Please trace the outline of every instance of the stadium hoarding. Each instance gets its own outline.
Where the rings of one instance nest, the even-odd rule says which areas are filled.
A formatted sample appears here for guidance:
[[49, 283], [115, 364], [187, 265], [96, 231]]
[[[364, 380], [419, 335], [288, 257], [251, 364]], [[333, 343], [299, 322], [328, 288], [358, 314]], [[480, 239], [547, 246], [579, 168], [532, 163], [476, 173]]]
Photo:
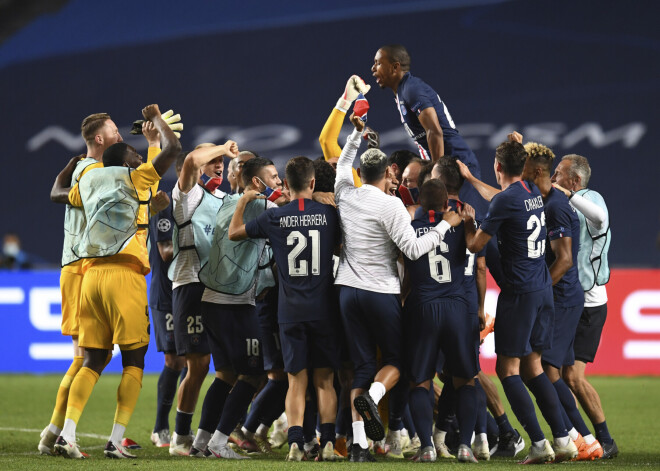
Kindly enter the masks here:
[[[0, 373], [38, 373], [63, 372], [68, 368], [72, 354], [71, 341], [60, 334], [61, 312], [61, 300], [58, 271], [20, 272], [1, 271], [0, 276], [0, 317], [4, 326], [0, 351], [3, 358], [10, 359], [0, 366]], [[595, 363], [588, 366], [588, 373], [607, 375], [647, 375], [660, 376], [660, 269], [614, 269], [608, 286], [608, 318], [604, 329]], [[487, 373], [494, 373], [495, 361], [493, 335], [489, 335], [482, 347], [481, 361], [482, 367]], [[161, 372], [164, 358], [156, 350], [152, 332], [152, 340], [145, 362], [147, 372]], [[495, 283], [490, 278], [485, 306], [490, 314], [495, 312], [497, 289]], [[112, 360], [107, 371], [121, 372], [121, 361]]]

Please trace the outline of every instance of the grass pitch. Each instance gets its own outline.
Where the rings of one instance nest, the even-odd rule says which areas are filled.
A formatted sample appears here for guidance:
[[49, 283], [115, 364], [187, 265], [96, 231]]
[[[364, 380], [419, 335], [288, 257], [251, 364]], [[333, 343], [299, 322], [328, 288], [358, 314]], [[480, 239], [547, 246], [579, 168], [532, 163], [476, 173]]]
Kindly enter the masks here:
[[[254, 455], [251, 461], [209, 460], [181, 457], [169, 457], [168, 450], [153, 447], [149, 439], [155, 417], [157, 375], [145, 375], [141, 395], [126, 435], [143, 446], [143, 450], [137, 450], [138, 460], [108, 460], [103, 458], [103, 448], [112, 427], [119, 375], [108, 374], [102, 376], [95, 389], [78, 426], [79, 442], [82, 449], [91, 455], [91, 459], [78, 461], [39, 455], [36, 448], [39, 440], [39, 433], [49, 421], [61, 375], [0, 375], [0, 470], [25, 469], [95, 469], [136, 469], [165, 471], [183, 469], [230, 469], [275, 471], [303, 467], [346, 469], [350, 468], [377, 469], [386, 471], [403, 468], [437, 466], [448, 469], [469, 466], [452, 461], [442, 461], [429, 465], [380, 458], [376, 464], [330, 463], [288, 463], [284, 461], [286, 446], [274, 456], [267, 457]], [[613, 460], [590, 462], [575, 462], [551, 465], [574, 469], [660, 469], [660, 410], [657, 404], [660, 397], [660, 378], [645, 378], [593, 377], [592, 383], [600, 393], [610, 429], [620, 449], [620, 456]], [[473, 465], [493, 469], [509, 469], [516, 466], [516, 460], [499, 458]], [[515, 428], [523, 432], [508, 406], [506, 410]], [[211, 381], [210, 375], [202, 390], [203, 395]], [[197, 426], [199, 417], [197, 412], [192, 425]], [[551, 436], [547, 425], [544, 429], [547, 436]], [[174, 412], [169, 425], [174, 426]]]

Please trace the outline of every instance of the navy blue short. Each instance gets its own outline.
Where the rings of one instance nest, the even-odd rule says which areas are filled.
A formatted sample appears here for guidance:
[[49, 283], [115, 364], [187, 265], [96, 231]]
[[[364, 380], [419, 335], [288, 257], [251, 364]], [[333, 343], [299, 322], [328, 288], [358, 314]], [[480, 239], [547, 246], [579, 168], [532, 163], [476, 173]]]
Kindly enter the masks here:
[[263, 353], [264, 370], [269, 371], [284, 368], [284, 362], [282, 356], [279, 328], [277, 315], [278, 297], [278, 288], [276, 287], [270, 289], [264, 298], [256, 301], [256, 311], [260, 327], [260, 337]]
[[260, 331], [255, 306], [245, 304], [241, 305], [218, 304], [202, 302], [201, 309], [205, 327], [208, 337], [215, 370], [231, 367], [236, 374], [251, 375], [261, 375], [264, 371], [261, 344], [259, 339]]
[[174, 289], [172, 295], [172, 301], [174, 320], [174, 337], [176, 345], [176, 354], [181, 355], [196, 353], [203, 354], [210, 354], [209, 345], [202, 321], [201, 310], [201, 300], [205, 286], [201, 283], [192, 283], [180, 286]]
[[331, 368], [335, 369], [339, 367], [339, 345], [337, 335], [339, 328], [337, 319], [323, 319], [322, 320], [286, 323], [280, 324], [280, 335], [285, 371], [289, 373], [296, 373], [307, 368]]
[[607, 315], [607, 303], [602, 305], [591, 307], [584, 307], [577, 326], [574, 344], [574, 355], [576, 360], [586, 363], [594, 361]]
[[152, 322], [157, 349], [158, 352], [172, 353], [176, 353], [176, 349], [174, 335], [174, 330], [173, 313], [162, 311], [155, 309], [151, 309], [152, 318]]
[[573, 365], [575, 360], [574, 351], [574, 341], [577, 327], [583, 308], [582, 304], [577, 306], [565, 307], [554, 306], [554, 322], [552, 344], [551, 348], [543, 351], [542, 356], [542, 360], [556, 368]]
[[459, 300], [446, 299], [422, 305], [406, 305], [404, 312], [406, 340], [406, 360], [410, 380], [416, 384], [432, 379], [437, 371], [440, 351], [444, 359], [444, 369], [449, 375], [467, 379], [472, 378], [478, 373], [479, 324], [477, 315], [469, 314], [467, 304]]
[[545, 289], [522, 294], [515, 294], [503, 291], [499, 294], [496, 312], [495, 327], [495, 350], [497, 354], [513, 357], [521, 358], [535, 352], [541, 352], [552, 347], [552, 335], [554, 320], [554, 305], [552, 287], [548, 285]]
[[378, 347], [381, 352], [381, 361], [383, 365], [391, 365], [401, 370], [402, 364], [402, 347], [403, 335], [400, 298], [398, 294], [379, 293], [346, 286], [340, 286], [339, 298], [341, 318], [350, 356], [354, 366], [354, 373], [353, 388], [368, 389], [377, 371], [376, 352]]

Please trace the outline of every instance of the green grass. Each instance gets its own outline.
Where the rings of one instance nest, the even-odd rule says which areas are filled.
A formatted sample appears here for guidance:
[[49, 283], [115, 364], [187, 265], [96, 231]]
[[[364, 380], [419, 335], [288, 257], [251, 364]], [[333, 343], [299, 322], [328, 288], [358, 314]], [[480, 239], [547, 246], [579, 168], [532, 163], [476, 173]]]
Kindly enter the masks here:
[[[167, 450], [153, 447], [149, 439], [154, 420], [157, 375], [145, 375], [142, 393], [126, 435], [141, 444], [145, 449], [137, 451], [139, 460], [104, 460], [102, 450], [107, 438], [80, 437], [80, 447], [91, 455], [91, 460], [73, 461], [57, 457], [40, 456], [36, 450], [40, 432], [50, 419], [55, 395], [61, 375], [0, 375], [0, 470], [23, 469], [142, 469], [175, 470], [183, 468], [192, 469], [213, 469], [217, 468], [276, 471], [283, 469], [306, 467], [324, 468], [329, 467], [390, 470], [405, 467], [426, 466], [421, 464], [381, 459], [375, 464], [325, 463], [288, 463], [284, 461], [285, 449], [273, 457], [256, 457], [247, 463], [245, 459], [239, 462], [170, 457]], [[619, 469], [660, 468], [660, 411], [657, 405], [660, 394], [660, 378], [637, 378], [595, 377], [590, 380], [599, 392], [605, 408], [609, 427], [619, 446], [620, 456], [614, 460], [586, 463], [565, 463], [557, 466], [575, 469]], [[101, 376], [78, 427], [78, 432], [108, 436], [111, 430], [119, 376], [110, 374]], [[482, 462], [477, 466], [486, 466], [490, 469], [509, 469], [516, 464], [513, 459], [494, 459], [489, 462]], [[443, 462], [432, 465], [446, 468], [457, 468], [465, 466], [454, 462]], [[516, 427], [521, 429], [508, 409], [509, 416]], [[201, 392], [205, 393], [210, 377]], [[193, 422], [196, 426], [199, 417], [198, 413]], [[33, 432], [18, 431], [31, 428]]]

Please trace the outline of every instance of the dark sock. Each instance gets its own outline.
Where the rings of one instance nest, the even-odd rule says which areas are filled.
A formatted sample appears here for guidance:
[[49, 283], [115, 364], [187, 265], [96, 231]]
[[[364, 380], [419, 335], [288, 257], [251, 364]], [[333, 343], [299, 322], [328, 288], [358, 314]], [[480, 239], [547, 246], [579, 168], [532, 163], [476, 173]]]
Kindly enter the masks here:
[[254, 399], [252, 402], [249, 412], [243, 425], [248, 431], [254, 433], [257, 429], [260, 423], [260, 419], [264, 416], [273, 398], [273, 393], [277, 391], [274, 385], [275, 381], [269, 379], [264, 387]]
[[562, 408], [556, 391], [549, 379], [545, 373], [542, 373], [528, 381], [528, 388], [534, 394], [538, 406], [544, 418], [552, 430], [553, 437], [564, 437], [568, 434], [561, 411]]
[[313, 400], [306, 401], [303, 423], [304, 440], [306, 444], [307, 443], [313, 440], [316, 436], [317, 410], [317, 403]]
[[288, 429], [288, 438], [289, 448], [293, 443], [297, 443], [300, 450], [304, 452], [304, 441], [305, 443], [304, 436], [303, 427], [299, 426], [290, 426]]
[[537, 419], [533, 403], [521, 378], [518, 374], [504, 378], [501, 382], [508, 401], [516, 417], [527, 433], [532, 442], [542, 441], [545, 438]]
[[238, 380], [229, 394], [226, 400], [217, 429], [217, 430], [226, 435], [229, 436], [244, 415], [247, 410], [255, 392], [256, 388], [246, 381]]
[[272, 380], [273, 385], [270, 387], [274, 389], [271, 395], [271, 400], [267, 401], [266, 408], [264, 408], [264, 412], [261, 417], [260, 422], [269, 428], [278, 417], [280, 417], [285, 410], [285, 401], [288, 388], [288, 380]]
[[[433, 410], [428, 398], [428, 389], [421, 387], [416, 387], [411, 391], [409, 395], [411, 419], [415, 424], [422, 447], [433, 446], [432, 437], [432, 426]], [[412, 439], [413, 435], [409, 429], [409, 434]]]
[[[590, 434], [590, 432], [577, 407], [575, 399], [569, 388], [561, 378], [552, 384], [556, 391], [563, 409], [567, 415], [570, 422], [583, 437]], [[566, 424], [566, 425], [568, 429], [568, 424]]]
[[599, 442], [607, 444], [612, 444], [613, 440], [610, 434], [605, 420], [601, 424], [594, 424], [596, 436]]
[[498, 435], [501, 433], [496, 421], [495, 420], [489, 412], [486, 413], [487, 427], [487, 433], [491, 435]]
[[177, 411], [175, 422], [175, 431], [178, 436], [185, 436], [190, 434], [193, 414]]
[[156, 432], [165, 429], [169, 429], [169, 415], [172, 407], [173, 401], [177, 388], [177, 381], [179, 374], [177, 371], [165, 366], [164, 367], [158, 379], [157, 392], [157, 412], [154, 430]]
[[403, 416], [409, 399], [408, 394], [409, 394], [407, 381], [400, 381], [389, 391], [388, 401], [389, 417], [388, 421], [389, 425], [389, 430], [395, 431], [400, 430], [404, 427], [403, 420]]
[[457, 401], [456, 402], [456, 414], [459, 424], [459, 429], [460, 443], [469, 447], [471, 443], [472, 434], [475, 429], [477, 414], [477, 395], [475, 386], [467, 384], [456, 390]]
[[321, 434], [320, 443], [322, 449], [328, 442], [332, 442], [334, 447], [335, 439], [335, 423], [325, 423], [320, 425], [320, 432]]
[[216, 377], [213, 382], [209, 387], [206, 393], [203, 404], [200, 417], [199, 428], [212, 434], [218, 425], [227, 398], [233, 386]]
[[436, 427], [440, 430], [447, 431], [451, 430], [448, 425], [447, 419], [454, 414], [455, 395], [455, 391], [450, 381], [447, 381], [443, 386], [438, 402], [438, 415], [436, 421]]
[[487, 418], [488, 414], [486, 402], [486, 395], [478, 379], [475, 379], [475, 387], [477, 395], [477, 414], [475, 428], [475, 433], [487, 433]]
[[494, 419], [499, 430], [499, 434], [503, 434], [507, 432], [514, 432], [514, 430], [508, 419], [508, 418], [505, 412], [501, 416], [494, 418]]
[[[408, 403], [407, 402], [402, 417], [402, 421], [404, 426], [408, 431], [410, 438], [412, 438], [417, 435], [417, 431], [414, 423], [412, 419], [411, 411]], [[432, 405], [428, 399], [428, 391], [425, 398], [431, 408], [430, 418], [432, 424]]]
[[[335, 427], [335, 433], [339, 435], [343, 435], [347, 436], [349, 428], [351, 428], [352, 421], [351, 420], [351, 411], [350, 407], [346, 408], [342, 408], [338, 411]], [[392, 425], [390, 421], [390, 430]]]

